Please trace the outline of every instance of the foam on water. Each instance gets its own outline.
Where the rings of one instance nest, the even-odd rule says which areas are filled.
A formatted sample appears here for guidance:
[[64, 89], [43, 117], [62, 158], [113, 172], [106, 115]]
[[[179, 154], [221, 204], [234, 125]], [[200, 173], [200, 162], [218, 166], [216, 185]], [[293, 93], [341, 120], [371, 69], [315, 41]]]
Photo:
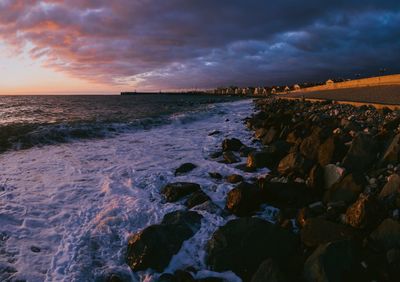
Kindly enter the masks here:
[[[129, 235], [161, 220], [166, 213], [183, 208], [182, 203], [165, 203], [159, 191], [167, 182], [184, 181], [197, 182], [219, 207], [223, 208], [226, 194], [233, 186], [221, 180], [211, 179], [207, 173], [216, 171], [224, 175], [238, 172], [233, 165], [224, 165], [208, 158], [209, 154], [219, 148], [223, 137], [237, 137], [250, 146], [251, 133], [245, 130], [242, 120], [253, 110], [251, 100], [230, 103], [217, 104], [210, 107], [207, 116], [201, 119], [185, 116], [176, 116], [173, 123], [151, 129], [122, 134], [117, 137], [99, 140], [83, 141], [7, 153], [0, 156], [0, 280], [55, 281], [94, 281], [111, 272], [121, 273], [135, 281], [152, 281], [159, 276], [151, 271], [132, 273], [124, 261], [127, 241]], [[172, 271], [190, 266], [201, 270], [196, 275], [197, 279], [209, 276], [222, 277], [229, 281], [241, 281], [232, 273], [215, 273], [208, 270], [204, 261], [205, 253], [204, 246], [214, 231], [233, 217], [222, 216], [218, 213], [199, 211], [204, 216], [200, 230], [190, 239], [184, 243], [179, 253], [173, 257], [166, 271]], [[184, 162], [192, 162], [199, 167], [187, 175], [174, 177], [174, 169]], [[266, 209], [260, 216], [271, 219], [274, 214], [273, 210]], [[221, 134], [207, 136], [213, 130], [220, 130]], [[248, 179], [255, 174], [244, 174]], [[266, 174], [266, 170], [257, 173]]]

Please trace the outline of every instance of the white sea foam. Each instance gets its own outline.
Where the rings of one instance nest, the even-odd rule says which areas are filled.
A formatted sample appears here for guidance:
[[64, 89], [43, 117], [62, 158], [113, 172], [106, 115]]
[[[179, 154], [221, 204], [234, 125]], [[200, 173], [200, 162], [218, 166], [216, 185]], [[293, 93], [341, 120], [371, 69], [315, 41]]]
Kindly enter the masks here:
[[[223, 138], [236, 137], [251, 146], [251, 132], [245, 131], [242, 119], [250, 114], [252, 107], [250, 100], [211, 105], [208, 116], [198, 120], [194, 117], [176, 116], [173, 123], [155, 128], [123, 134], [113, 138], [98, 140], [83, 141], [7, 153], [0, 155], [0, 279], [25, 279], [29, 281], [93, 281], [111, 271], [123, 273], [133, 281], [153, 281], [159, 275], [150, 271], [133, 274], [124, 262], [127, 238], [131, 234], [151, 224], [160, 222], [164, 214], [184, 207], [180, 203], [174, 204], [164, 202], [159, 192], [163, 185], [175, 181], [192, 181], [198, 183], [217, 205], [223, 208], [225, 195], [233, 186], [224, 182], [209, 178], [208, 172], [216, 171], [224, 175], [238, 172], [233, 165], [224, 165], [208, 158], [208, 154], [219, 147]], [[232, 272], [220, 274], [208, 271], [204, 261], [205, 253], [204, 246], [214, 231], [232, 217], [223, 217], [217, 214], [200, 211], [204, 215], [201, 228], [192, 238], [185, 242], [178, 254], [174, 256], [166, 271], [170, 272], [190, 266], [201, 270], [196, 275], [197, 279], [208, 276], [223, 277], [228, 281], [241, 281]], [[184, 162], [192, 162], [199, 167], [187, 175], [174, 177], [174, 169]], [[207, 136], [214, 130], [222, 131], [219, 135]], [[267, 217], [275, 212], [266, 210], [262, 216]], [[40, 248], [40, 252], [34, 252], [32, 247]], [[258, 173], [268, 173], [266, 169]], [[254, 174], [243, 175], [249, 178]]]

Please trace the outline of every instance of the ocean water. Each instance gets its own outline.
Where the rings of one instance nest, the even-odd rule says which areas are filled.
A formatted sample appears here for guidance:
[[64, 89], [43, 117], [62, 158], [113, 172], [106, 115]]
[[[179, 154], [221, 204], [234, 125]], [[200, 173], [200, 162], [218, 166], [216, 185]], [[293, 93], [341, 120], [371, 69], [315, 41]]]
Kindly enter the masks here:
[[[255, 174], [244, 174], [231, 165], [219, 163], [209, 158], [209, 154], [219, 148], [222, 140], [228, 137], [236, 137], [251, 146], [252, 133], [245, 129], [243, 119], [253, 111], [252, 101], [218, 97], [143, 96], [117, 97], [81, 97], [0, 97], [1, 146], [3, 151], [0, 155], [0, 281], [101, 281], [109, 273], [121, 273], [133, 281], [155, 281], [159, 275], [151, 270], [133, 273], [125, 263], [126, 246], [129, 235], [161, 220], [164, 214], [184, 208], [182, 203], [166, 203], [160, 194], [161, 187], [170, 182], [181, 181], [192, 181], [200, 184], [204, 190], [220, 208], [224, 207], [226, 194], [233, 186], [223, 181], [210, 178], [207, 172], [218, 172], [222, 174], [241, 173], [246, 179], [269, 172], [263, 169]], [[216, 229], [234, 217], [212, 212], [198, 211], [204, 216], [201, 228], [192, 238], [185, 242], [178, 254], [174, 256], [165, 271], [170, 272], [192, 266], [200, 270], [195, 276], [199, 278], [210, 276], [222, 277], [229, 281], [241, 281], [232, 272], [216, 273], [209, 270], [204, 262], [204, 245]], [[184, 162], [192, 162], [198, 166], [195, 170], [185, 175], [174, 177], [174, 169]], [[259, 216], [271, 221], [277, 210], [267, 206]], [[221, 134], [209, 136], [213, 130], [220, 130]]]

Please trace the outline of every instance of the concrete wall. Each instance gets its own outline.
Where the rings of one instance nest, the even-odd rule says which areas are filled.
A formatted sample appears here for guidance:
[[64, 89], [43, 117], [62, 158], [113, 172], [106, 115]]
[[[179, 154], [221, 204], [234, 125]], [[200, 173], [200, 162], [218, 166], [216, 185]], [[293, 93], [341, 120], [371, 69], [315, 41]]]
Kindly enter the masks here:
[[[395, 85], [400, 85], [400, 73], [395, 75], [391, 75], [376, 77], [361, 79], [348, 81], [337, 83], [330, 85], [324, 85], [306, 88], [299, 90], [290, 91], [291, 93], [304, 92], [308, 92], [328, 90], [336, 89], [353, 88], [367, 87], [372, 86]], [[286, 92], [282, 92], [282, 94], [286, 94]]]

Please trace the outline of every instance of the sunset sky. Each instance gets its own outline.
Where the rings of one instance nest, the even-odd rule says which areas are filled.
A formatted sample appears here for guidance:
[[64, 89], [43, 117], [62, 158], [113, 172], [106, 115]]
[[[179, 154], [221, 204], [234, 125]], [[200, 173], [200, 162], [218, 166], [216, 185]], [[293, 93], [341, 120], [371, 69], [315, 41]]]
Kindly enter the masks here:
[[227, 85], [254, 86], [321, 80], [337, 77], [354, 78], [356, 73], [363, 75], [377, 75], [380, 68], [386, 67], [389, 73], [400, 73], [400, 0], [344, 0], [330, 1], [312, 0], [308, 1], [288, 0], [281, 1], [239, 0], [75, 0], [0, 0], [0, 94], [93, 93], [116, 93], [127, 90], [173, 90], [191, 88], [210, 88]]

